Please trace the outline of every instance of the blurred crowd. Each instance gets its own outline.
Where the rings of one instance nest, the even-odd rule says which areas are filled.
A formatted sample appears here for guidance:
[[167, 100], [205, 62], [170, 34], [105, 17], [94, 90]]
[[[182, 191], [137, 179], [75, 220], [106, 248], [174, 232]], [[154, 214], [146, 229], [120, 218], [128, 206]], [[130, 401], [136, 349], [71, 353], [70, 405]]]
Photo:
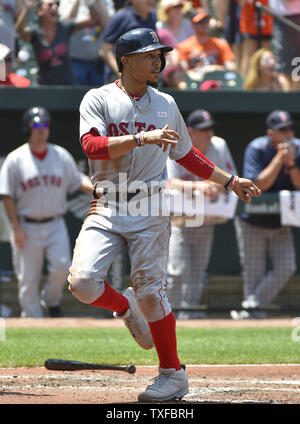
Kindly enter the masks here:
[[137, 27], [148, 27], [157, 31], [163, 43], [173, 46], [174, 50], [166, 55], [167, 64], [161, 77], [160, 86], [181, 89], [214, 90], [235, 89], [277, 91], [300, 90], [300, 78], [297, 72], [299, 67], [297, 50], [300, 40], [300, 0], [199, 0], [38, 0], [0, 0], [0, 61], [6, 65], [0, 83], [6, 86], [27, 87], [31, 85], [65, 85], [100, 86], [119, 77], [114, 56], [114, 45], [120, 34]]

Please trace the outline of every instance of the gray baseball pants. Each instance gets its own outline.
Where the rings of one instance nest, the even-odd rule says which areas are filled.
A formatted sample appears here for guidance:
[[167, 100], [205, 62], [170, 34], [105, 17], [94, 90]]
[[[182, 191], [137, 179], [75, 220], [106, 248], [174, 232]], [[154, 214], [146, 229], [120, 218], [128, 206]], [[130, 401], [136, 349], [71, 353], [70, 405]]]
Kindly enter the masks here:
[[70, 243], [68, 233], [64, 219], [60, 217], [48, 223], [43, 223], [42, 224], [21, 222], [28, 235], [24, 249], [18, 249], [11, 239], [13, 265], [15, 274], [18, 281], [18, 294], [22, 317], [32, 317], [39, 318], [44, 316], [40, 304], [41, 297], [40, 292], [41, 275], [45, 258], [47, 258], [48, 266], [48, 277], [43, 289], [43, 298], [47, 306], [54, 306], [58, 305], [61, 299], [64, 287], [67, 281], [68, 270], [71, 263]]
[[68, 278], [73, 295], [85, 303], [92, 303], [104, 293], [104, 281], [111, 264], [127, 245], [131, 268], [131, 279], [139, 306], [147, 321], [154, 322], [164, 318], [172, 311], [165, 292], [165, 286], [169, 237], [170, 237], [170, 228], [169, 217], [161, 216], [115, 216], [107, 217], [94, 214], [86, 218], [75, 244], [73, 259]]

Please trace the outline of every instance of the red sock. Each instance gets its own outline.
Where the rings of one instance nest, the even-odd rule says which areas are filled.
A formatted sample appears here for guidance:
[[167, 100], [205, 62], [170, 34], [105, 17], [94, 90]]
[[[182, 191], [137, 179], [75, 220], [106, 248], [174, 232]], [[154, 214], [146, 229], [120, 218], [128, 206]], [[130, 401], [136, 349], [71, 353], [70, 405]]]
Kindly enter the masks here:
[[104, 280], [105, 288], [104, 293], [92, 303], [90, 304], [93, 306], [98, 307], [102, 307], [111, 311], [116, 311], [119, 315], [123, 315], [129, 307], [129, 305], [128, 301], [126, 297], [109, 286], [109, 284], [105, 281]]
[[168, 316], [160, 320], [155, 322], [149, 323], [149, 325], [154, 343], [157, 351], [161, 368], [174, 368], [177, 370], [181, 369], [181, 365], [178, 357], [177, 350], [176, 325], [176, 320], [172, 311]]

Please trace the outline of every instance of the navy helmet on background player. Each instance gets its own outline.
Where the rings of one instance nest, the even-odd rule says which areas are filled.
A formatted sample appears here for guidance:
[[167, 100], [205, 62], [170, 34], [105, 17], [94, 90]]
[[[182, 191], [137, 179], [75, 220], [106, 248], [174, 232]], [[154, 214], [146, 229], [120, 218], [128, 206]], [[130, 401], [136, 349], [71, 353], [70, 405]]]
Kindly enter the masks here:
[[44, 123], [50, 124], [50, 120], [51, 120], [49, 111], [43, 107], [41, 106], [34, 106], [25, 111], [23, 115], [22, 122], [22, 129], [23, 135], [24, 137], [28, 137], [30, 133], [30, 127], [35, 124], [39, 124]]
[[160, 40], [159, 36], [153, 29], [145, 28], [136, 28], [125, 33], [120, 36], [115, 45], [115, 54], [119, 72], [122, 72], [122, 65], [121, 58], [132, 54], [150, 52], [148, 51], [161, 50], [161, 67], [160, 71], [164, 70], [165, 64], [165, 60], [164, 53], [172, 51], [173, 47], [162, 44]]

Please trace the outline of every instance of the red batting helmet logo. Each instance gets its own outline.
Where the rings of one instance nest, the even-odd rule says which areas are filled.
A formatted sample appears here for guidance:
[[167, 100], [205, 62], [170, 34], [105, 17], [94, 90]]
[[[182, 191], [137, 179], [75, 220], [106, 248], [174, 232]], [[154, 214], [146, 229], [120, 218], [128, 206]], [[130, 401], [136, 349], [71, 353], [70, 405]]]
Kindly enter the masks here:
[[156, 32], [152, 31], [153, 32], [150, 32], [151, 37], [152, 36], [154, 43], [159, 43], [159, 39], [158, 36]]

